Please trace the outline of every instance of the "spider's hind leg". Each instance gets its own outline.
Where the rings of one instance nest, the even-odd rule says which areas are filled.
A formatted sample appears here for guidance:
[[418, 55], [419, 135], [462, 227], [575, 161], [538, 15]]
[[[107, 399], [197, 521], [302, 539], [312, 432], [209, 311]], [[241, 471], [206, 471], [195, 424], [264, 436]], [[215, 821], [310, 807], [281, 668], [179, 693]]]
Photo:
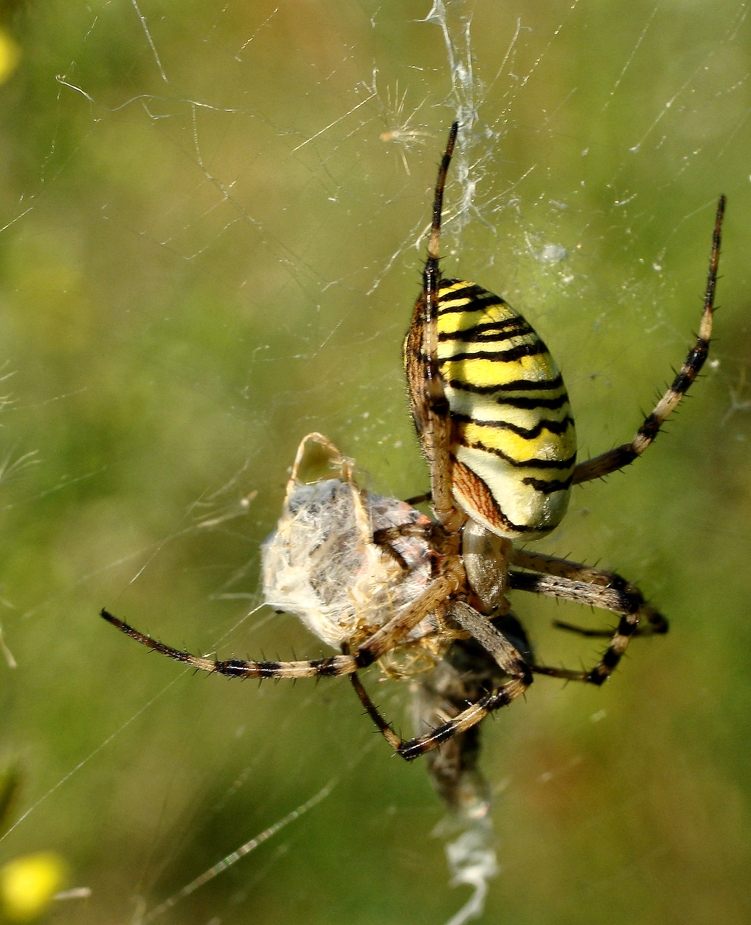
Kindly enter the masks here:
[[615, 631], [591, 630], [559, 621], [556, 626], [587, 636], [610, 637], [611, 641], [598, 664], [589, 671], [572, 671], [533, 664], [532, 669], [535, 673], [572, 680], [585, 681], [599, 686], [604, 683], [619, 663], [632, 637], [639, 635], [665, 634], [668, 629], [667, 620], [645, 600], [640, 590], [617, 574], [571, 562], [548, 555], [515, 549], [512, 562], [525, 570], [512, 569], [509, 574], [511, 588], [540, 594], [608, 610], [621, 616]]

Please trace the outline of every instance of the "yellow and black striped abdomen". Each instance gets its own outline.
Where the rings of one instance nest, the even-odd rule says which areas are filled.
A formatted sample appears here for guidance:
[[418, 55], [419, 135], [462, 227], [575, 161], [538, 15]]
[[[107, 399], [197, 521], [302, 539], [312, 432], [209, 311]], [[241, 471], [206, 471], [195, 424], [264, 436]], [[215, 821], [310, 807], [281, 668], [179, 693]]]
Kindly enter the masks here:
[[542, 536], [560, 523], [567, 507], [576, 454], [576, 436], [567, 393], [555, 361], [534, 329], [502, 299], [476, 285], [459, 280], [442, 280], [438, 289], [437, 356], [452, 421], [452, 484], [457, 503], [474, 519], [494, 533], [512, 538]]

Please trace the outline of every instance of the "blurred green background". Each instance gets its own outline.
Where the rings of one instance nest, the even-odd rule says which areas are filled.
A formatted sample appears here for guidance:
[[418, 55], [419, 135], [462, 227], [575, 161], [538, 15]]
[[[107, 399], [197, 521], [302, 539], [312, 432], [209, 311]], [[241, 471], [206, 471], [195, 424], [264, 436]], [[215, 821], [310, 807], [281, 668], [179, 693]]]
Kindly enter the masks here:
[[[447, 6], [451, 54], [426, 2], [89, 3], [29, 2], [3, 9], [3, 26], [21, 48], [20, 64], [0, 89], [0, 359], [7, 402], [0, 413], [1, 626], [9, 653], [0, 654], [0, 762], [19, 766], [24, 781], [12, 831], [0, 842], [0, 864], [25, 852], [56, 849], [92, 899], [55, 904], [50, 914], [62, 923], [130, 922], [333, 782], [326, 799], [156, 922], [445, 923], [469, 893], [450, 889], [441, 840], [429, 836], [444, 812], [419, 761], [407, 767], [376, 737], [346, 681], [254, 685], [196, 676], [128, 641], [96, 617], [103, 605], [168, 643], [225, 656], [313, 657], [324, 651], [293, 619], [257, 610], [258, 545], [274, 526], [298, 440], [318, 428], [359, 461], [369, 487], [405, 497], [428, 485], [404, 399], [399, 347], [417, 292], [436, 166], [458, 104], [467, 125], [448, 189], [443, 268], [505, 295], [537, 327], [565, 371], [585, 457], [627, 440], [684, 356], [698, 325], [717, 194], [728, 195], [713, 361], [655, 447], [626, 473], [575, 491], [568, 519], [540, 548], [622, 571], [672, 619], [670, 636], [634, 644], [623, 666], [601, 691], [539, 678], [525, 700], [485, 725], [483, 767], [495, 791], [494, 821], [502, 873], [491, 885], [483, 921], [511, 924], [749, 922], [751, 735], [749, 288], [751, 231], [751, 25], [742, 2], [481, 2]], [[514, 603], [543, 661], [575, 667], [596, 657], [597, 647], [550, 630], [551, 617], [602, 624], [603, 616], [519, 595]], [[408, 728], [409, 685], [375, 683], [369, 685], [396, 724]]]

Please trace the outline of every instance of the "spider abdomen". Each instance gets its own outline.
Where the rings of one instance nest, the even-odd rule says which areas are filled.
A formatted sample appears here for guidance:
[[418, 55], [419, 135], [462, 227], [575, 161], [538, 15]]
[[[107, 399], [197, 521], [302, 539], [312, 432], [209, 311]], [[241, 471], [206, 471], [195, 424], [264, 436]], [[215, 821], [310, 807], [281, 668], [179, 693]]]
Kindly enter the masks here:
[[556, 527], [566, 511], [576, 456], [575, 427], [565, 386], [556, 364], [541, 338], [526, 320], [501, 298], [467, 281], [445, 279], [440, 282], [437, 295], [437, 359], [452, 422], [452, 481], [455, 500], [470, 516], [496, 534], [513, 538], [541, 536]]

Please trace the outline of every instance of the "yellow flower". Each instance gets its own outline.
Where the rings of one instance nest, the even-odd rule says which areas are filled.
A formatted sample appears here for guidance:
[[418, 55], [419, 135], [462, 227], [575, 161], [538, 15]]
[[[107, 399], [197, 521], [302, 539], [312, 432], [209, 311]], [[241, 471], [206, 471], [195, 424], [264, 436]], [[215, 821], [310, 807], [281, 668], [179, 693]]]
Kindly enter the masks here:
[[21, 54], [20, 48], [15, 41], [4, 29], [0, 28], [0, 84], [3, 84], [14, 72], [20, 60]]
[[42, 852], [18, 857], [0, 868], [0, 908], [9, 920], [19, 922], [28, 922], [40, 916], [48, 907], [55, 893], [59, 891], [65, 878], [65, 864], [60, 856], [52, 852]]

